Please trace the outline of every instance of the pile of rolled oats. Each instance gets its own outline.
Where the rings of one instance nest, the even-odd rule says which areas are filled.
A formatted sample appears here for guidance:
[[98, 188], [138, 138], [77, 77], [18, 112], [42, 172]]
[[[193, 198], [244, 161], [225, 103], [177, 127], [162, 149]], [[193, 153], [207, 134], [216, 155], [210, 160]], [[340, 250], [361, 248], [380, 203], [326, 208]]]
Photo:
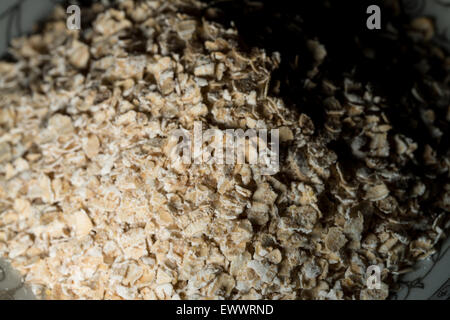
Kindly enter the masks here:
[[[449, 155], [437, 157], [431, 146], [424, 146], [422, 154], [417, 154], [418, 144], [406, 135], [391, 133], [392, 125], [380, 106], [387, 101], [347, 78], [344, 104], [332, 95], [337, 89], [331, 82], [323, 81], [326, 131], [320, 133], [311, 117], [284, 104], [282, 98], [269, 95], [271, 75], [280, 62], [280, 56], [257, 49], [241, 51], [237, 32], [193, 14], [206, 6], [196, 1], [123, 1], [110, 8], [95, 3], [86, 14], [92, 21], [92, 27], [68, 31], [64, 9], [59, 7], [40, 33], [14, 40], [11, 51], [15, 62], [0, 62], [0, 253], [21, 272], [38, 297], [56, 299], [384, 299], [400, 274], [407, 272], [416, 261], [434, 254], [437, 242], [446, 237], [450, 202]], [[280, 173], [265, 176], [257, 164], [183, 163], [174, 159], [173, 130], [192, 130], [195, 121], [201, 121], [203, 128], [279, 129], [280, 136]], [[444, 181], [441, 190], [432, 190], [407, 167], [421, 156], [430, 168], [430, 177]], [[357, 165], [340, 158], [327, 144], [339, 138], [361, 162]], [[310, 71], [314, 75], [327, 55], [326, 48], [313, 38], [307, 44], [315, 59]], [[370, 265], [381, 267], [381, 289], [367, 289], [365, 272]], [[421, 112], [433, 133], [440, 135], [432, 109]], [[448, 87], [431, 86], [437, 94], [448, 95]], [[439, 192], [438, 202], [429, 205]]]

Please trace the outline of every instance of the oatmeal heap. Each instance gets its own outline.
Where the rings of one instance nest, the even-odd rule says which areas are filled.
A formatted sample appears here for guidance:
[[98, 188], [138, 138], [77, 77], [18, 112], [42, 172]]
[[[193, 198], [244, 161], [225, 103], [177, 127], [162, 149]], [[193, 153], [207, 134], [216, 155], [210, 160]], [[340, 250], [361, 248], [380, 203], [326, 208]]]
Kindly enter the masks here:
[[[237, 31], [203, 19], [200, 14], [205, 6], [197, 1], [136, 1], [126, 0], [111, 8], [96, 4], [82, 14], [89, 24], [80, 30], [67, 30], [65, 9], [59, 7], [40, 33], [14, 40], [11, 50], [15, 62], [0, 62], [0, 254], [20, 271], [37, 296], [52, 299], [385, 299], [398, 274], [405, 272], [416, 261], [432, 255], [436, 243], [445, 236], [446, 211], [449, 206], [450, 184], [443, 184], [436, 210], [429, 212], [422, 205], [438, 190], [431, 190], [413, 174], [401, 169], [416, 159], [417, 144], [406, 136], [391, 133], [390, 121], [377, 106], [381, 98], [369, 95], [349, 80], [345, 105], [331, 96], [324, 100], [329, 132], [319, 135], [311, 118], [300, 109], [294, 110], [269, 93], [271, 73], [280, 63], [280, 56], [260, 49], [240, 50]], [[258, 164], [183, 163], [176, 158], [173, 130], [191, 131], [196, 121], [202, 123], [203, 129], [279, 129], [280, 171], [272, 175], [263, 174]], [[365, 160], [363, 165], [354, 166], [329, 149], [330, 136], [340, 131], [343, 126], [348, 127], [343, 139], [355, 156]], [[438, 176], [448, 175], [449, 158], [436, 159], [430, 146], [424, 148], [426, 160]], [[382, 289], [367, 289], [366, 268], [376, 264], [382, 271]], [[310, 39], [308, 46], [316, 58], [312, 69], [319, 67], [326, 55], [326, 49], [318, 42]], [[433, 122], [433, 113], [423, 114]]]

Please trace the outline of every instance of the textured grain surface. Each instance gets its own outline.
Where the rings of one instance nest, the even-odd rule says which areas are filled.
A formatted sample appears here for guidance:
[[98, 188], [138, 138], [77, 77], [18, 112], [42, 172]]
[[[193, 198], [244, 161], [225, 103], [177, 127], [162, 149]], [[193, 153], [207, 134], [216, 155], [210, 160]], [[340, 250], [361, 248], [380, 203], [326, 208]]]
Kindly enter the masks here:
[[[198, 2], [160, 1], [137, 2], [125, 1], [112, 10], [97, 5], [92, 8], [93, 28], [82, 32], [66, 30], [63, 9], [58, 9], [41, 34], [15, 40], [12, 47], [17, 63], [0, 62], [0, 134], [0, 253], [11, 261], [39, 297], [54, 299], [195, 299], [216, 298], [239, 299], [358, 299], [387, 298], [389, 285], [419, 259], [429, 257], [448, 226], [449, 192], [448, 176], [449, 156], [430, 145], [421, 146], [409, 137], [395, 130], [384, 110], [390, 101], [347, 75], [343, 87], [318, 77], [328, 51], [315, 39], [307, 39], [306, 46], [312, 58], [306, 85], [323, 88], [321, 95], [326, 123], [315, 123], [307, 114], [294, 110], [268, 92], [272, 72], [280, 62], [280, 57], [257, 48], [245, 53], [240, 48], [236, 31], [181, 12], [204, 7]], [[263, 175], [257, 165], [184, 164], [174, 159], [172, 133], [176, 129], [191, 130], [195, 121], [201, 121], [204, 128], [276, 128], [280, 130], [281, 171], [272, 176]], [[449, 115], [449, 84], [431, 80], [425, 83], [431, 91], [413, 91], [415, 99], [442, 104]], [[433, 138], [440, 142], [448, 125], [436, 120], [435, 112], [424, 103], [418, 108]], [[365, 271], [369, 265], [382, 267], [382, 290], [367, 290]], [[423, 179], [409, 170], [410, 163], [425, 162], [427, 176]], [[333, 140], [345, 145], [355, 162], [328, 147]], [[427, 189], [427, 178], [445, 181], [441, 190]], [[441, 56], [438, 61], [448, 69], [448, 58]]]

